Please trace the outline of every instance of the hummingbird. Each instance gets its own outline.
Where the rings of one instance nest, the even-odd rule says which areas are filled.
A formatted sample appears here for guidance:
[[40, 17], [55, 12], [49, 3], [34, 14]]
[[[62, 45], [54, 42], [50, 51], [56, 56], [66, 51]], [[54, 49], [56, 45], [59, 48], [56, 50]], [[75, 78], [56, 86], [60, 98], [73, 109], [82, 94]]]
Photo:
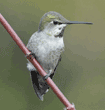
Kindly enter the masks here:
[[31, 76], [32, 84], [36, 94], [38, 98], [42, 101], [43, 101], [43, 97], [48, 91], [50, 87], [49, 86], [45, 80], [49, 77], [52, 79], [54, 75], [58, 65], [61, 60], [61, 54], [64, 50], [64, 36], [63, 38], [64, 31], [66, 27], [67, 26], [71, 24], [93, 24], [90, 22], [84, 22], [74, 21], [70, 21], [65, 18], [60, 14], [56, 12], [52, 11], [45, 13], [42, 17], [39, 24], [38, 31], [34, 33], [31, 37], [28, 42], [27, 47], [31, 53], [31, 54], [39, 63], [47, 74], [47, 75], [43, 77], [38, 73], [37, 69], [33, 66], [29, 60], [28, 59], [27, 67], [30, 72]]

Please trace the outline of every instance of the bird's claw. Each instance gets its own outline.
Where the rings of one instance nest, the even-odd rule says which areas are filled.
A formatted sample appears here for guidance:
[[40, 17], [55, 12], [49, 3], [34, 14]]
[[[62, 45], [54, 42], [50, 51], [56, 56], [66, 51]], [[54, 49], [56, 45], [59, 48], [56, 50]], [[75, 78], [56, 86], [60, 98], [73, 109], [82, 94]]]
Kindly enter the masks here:
[[52, 74], [52, 70], [49, 70], [49, 73], [44, 76], [43, 79], [45, 80]]
[[[31, 53], [26, 54], [25, 57], [29, 57], [30, 56], [30, 59], [34, 59], [35, 58], [35, 54], [31, 52]], [[31, 56], [30, 55], [31, 55]]]

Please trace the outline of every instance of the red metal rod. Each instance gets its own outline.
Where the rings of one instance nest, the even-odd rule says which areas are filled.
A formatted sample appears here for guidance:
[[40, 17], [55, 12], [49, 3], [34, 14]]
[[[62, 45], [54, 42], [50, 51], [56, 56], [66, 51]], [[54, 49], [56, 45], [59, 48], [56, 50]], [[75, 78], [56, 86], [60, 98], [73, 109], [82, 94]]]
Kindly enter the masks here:
[[[16, 33], [12, 28], [1, 14], [0, 15], [0, 21], [1, 23], [13, 39], [25, 55], [30, 53], [30, 51], [29, 51], [21, 40]], [[75, 110], [75, 109], [74, 105], [70, 104], [70, 103], [63, 94], [58, 88], [53, 81], [52, 81], [49, 77], [46, 81], [51, 88], [63, 104], [66, 106], [67, 110]], [[40, 74], [41, 76], [45, 76], [47, 74], [40, 65], [35, 59], [36, 58], [32, 59], [31, 56], [27, 57], [27, 58], [34, 66]]]

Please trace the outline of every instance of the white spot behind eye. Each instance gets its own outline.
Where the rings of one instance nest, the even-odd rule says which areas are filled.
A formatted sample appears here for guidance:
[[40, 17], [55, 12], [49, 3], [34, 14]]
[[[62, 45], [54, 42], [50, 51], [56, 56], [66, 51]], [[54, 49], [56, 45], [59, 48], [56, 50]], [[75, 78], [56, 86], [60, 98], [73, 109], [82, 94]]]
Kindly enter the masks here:
[[53, 24], [53, 21], [49, 22], [52, 24]]

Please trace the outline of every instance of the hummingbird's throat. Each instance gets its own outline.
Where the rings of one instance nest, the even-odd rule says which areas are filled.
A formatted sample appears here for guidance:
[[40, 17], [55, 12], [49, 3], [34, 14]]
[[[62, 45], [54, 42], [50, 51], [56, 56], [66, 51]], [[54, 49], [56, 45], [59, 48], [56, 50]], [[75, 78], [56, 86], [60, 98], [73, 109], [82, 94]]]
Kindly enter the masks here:
[[65, 28], [63, 28], [59, 34], [55, 35], [55, 37], [63, 37], [64, 32]]
[[44, 31], [47, 35], [57, 37], [63, 37], [64, 30], [66, 26], [66, 24], [56, 25], [50, 23], [49, 25], [48, 23], [47, 27], [46, 25]]
[[47, 35], [57, 37], [63, 37], [64, 32], [65, 28], [65, 27], [61, 28], [58, 29], [57, 27], [56, 29], [44, 30]]

